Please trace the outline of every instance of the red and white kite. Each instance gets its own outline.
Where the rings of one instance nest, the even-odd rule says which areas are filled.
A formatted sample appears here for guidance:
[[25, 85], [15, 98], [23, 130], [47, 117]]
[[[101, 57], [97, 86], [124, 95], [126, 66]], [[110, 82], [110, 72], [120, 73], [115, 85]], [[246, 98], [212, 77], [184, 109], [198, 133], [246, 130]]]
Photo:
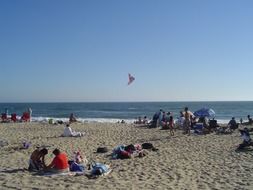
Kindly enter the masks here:
[[129, 86], [135, 79], [131, 74], [128, 74], [128, 80], [129, 78], [128, 83]]

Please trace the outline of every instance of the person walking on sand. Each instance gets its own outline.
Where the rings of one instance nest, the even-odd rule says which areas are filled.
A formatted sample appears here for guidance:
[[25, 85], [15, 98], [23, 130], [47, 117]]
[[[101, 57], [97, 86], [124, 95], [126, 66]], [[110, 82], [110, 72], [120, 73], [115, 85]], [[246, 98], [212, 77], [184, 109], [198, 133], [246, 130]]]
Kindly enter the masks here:
[[192, 112], [189, 111], [187, 106], [186, 108], [185, 106], [184, 113], [184, 119], [185, 117], [184, 122], [184, 126], [185, 134], [191, 135], [190, 134], [191, 120], [192, 115], [193, 116]]
[[27, 111], [28, 111], [29, 116], [30, 120], [29, 121], [33, 120], [32, 119], [32, 109], [29, 107]]
[[172, 114], [169, 118], [169, 127], [171, 136], [174, 136], [174, 120]]

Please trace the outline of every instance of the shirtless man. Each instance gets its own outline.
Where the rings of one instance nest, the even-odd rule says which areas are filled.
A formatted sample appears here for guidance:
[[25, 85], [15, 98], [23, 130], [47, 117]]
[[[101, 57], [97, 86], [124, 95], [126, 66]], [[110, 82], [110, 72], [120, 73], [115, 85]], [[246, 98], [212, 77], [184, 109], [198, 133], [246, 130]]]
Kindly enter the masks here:
[[28, 170], [32, 171], [36, 170], [40, 170], [44, 168], [45, 167], [45, 163], [44, 158], [45, 160], [45, 155], [49, 154], [48, 153], [48, 150], [45, 148], [41, 149], [41, 151], [38, 147], [37, 149], [33, 151], [30, 157], [29, 163], [29, 167]]
[[184, 124], [183, 124], [185, 131], [186, 135], [188, 133], [189, 136], [190, 134], [191, 121], [191, 117], [193, 116], [192, 112], [189, 111], [187, 106], [186, 108], [185, 106], [184, 114], [183, 112], [184, 116], [185, 120], [184, 118]]

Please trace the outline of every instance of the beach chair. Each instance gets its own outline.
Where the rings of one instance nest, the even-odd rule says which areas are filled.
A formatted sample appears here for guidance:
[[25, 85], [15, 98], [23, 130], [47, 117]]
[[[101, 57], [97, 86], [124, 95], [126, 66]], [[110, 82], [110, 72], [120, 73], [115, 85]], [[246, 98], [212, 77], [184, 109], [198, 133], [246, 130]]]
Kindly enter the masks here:
[[8, 121], [7, 114], [6, 113], [2, 113], [1, 116], [2, 123], [3, 122], [7, 122]]
[[16, 115], [17, 117], [16, 113], [12, 113], [14, 114], [11, 114], [11, 120], [12, 122], [16, 122], [17, 120], [17, 119]]
[[30, 116], [28, 112], [24, 112], [21, 118], [21, 121], [24, 122], [30, 122]]
[[196, 123], [193, 127], [194, 133], [199, 134], [203, 134], [204, 128], [204, 124], [202, 123]]

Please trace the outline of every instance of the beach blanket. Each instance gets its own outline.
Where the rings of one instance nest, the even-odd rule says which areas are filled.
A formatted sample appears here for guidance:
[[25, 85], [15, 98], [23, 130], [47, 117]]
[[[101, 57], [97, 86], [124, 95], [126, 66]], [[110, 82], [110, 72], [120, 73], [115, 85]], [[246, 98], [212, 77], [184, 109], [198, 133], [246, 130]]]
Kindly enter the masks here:
[[105, 164], [99, 163], [93, 163], [92, 166], [91, 174], [94, 175], [107, 175], [110, 171], [110, 166]]
[[39, 175], [44, 176], [70, 176], [83, 175], [86, 173], [82, 172], [66, 172], [58, 173], [46, 172]]
[[70, 165], [70, 171], [73, 172], [84, 172], [85, 170], [85, 166], [83, 164], [79, 164], [73, 161], [72, 162], [70, 161], [71, 162]]
[[101, 176], [105, 176], [111, 173], [112, 171], [111, 167], [109, 165], [100, 163], [93, 163], [91, 167], [91, 170], [86, 172], [86, 176], [91, 179], [96, 178]]

